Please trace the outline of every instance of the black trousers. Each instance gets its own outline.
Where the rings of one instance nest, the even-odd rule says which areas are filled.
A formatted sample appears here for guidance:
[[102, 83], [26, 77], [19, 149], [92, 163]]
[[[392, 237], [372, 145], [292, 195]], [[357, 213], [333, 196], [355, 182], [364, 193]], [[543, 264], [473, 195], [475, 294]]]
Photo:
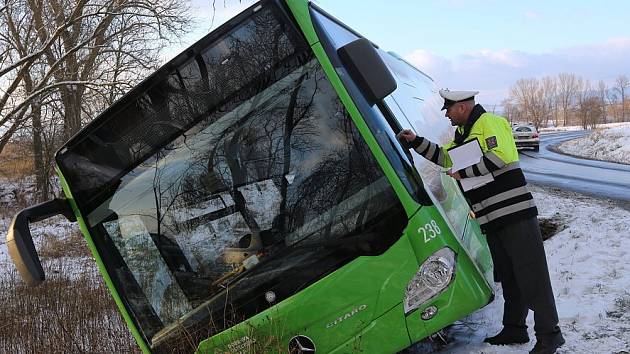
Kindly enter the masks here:
[[487, 240], [495, 268], [495, 281], [501, 282], [505, 302], [504, 306], [503, 325], [508, 326], [526, 327], [526, 319], [529, 309], [533, 310], [536, 335], [550, 334], [559, 332], [557, 312], [549, 275], [543, 243], [537, 218], [531, 217], [506, 226], [496, 231], [487, 233]]

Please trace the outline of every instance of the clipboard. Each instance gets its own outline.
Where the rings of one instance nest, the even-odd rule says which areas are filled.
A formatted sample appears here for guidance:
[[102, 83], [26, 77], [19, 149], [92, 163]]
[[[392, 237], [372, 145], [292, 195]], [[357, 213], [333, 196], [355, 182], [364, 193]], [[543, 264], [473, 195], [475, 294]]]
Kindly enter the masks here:
[[[453, 164], [451, 169], [454, 171], [460, 170], [476, 164], [480, 162], [483, 156], [483, 152], [479, 141], [475, 138], [461, 145], [447, 149], [450, 159]], [[492, 174], [487, 174], [487, 175], [463, 178], [458, 181], [463, 190], [466, 191], [477, 188], [493, 181], [494, 179]]]
[[480, 162], [483, 155], [483, 153], [479, 142], [476, 138], [463, 144], [447, 149], [450, 158], [453, 164], [451, 168], [453, 171], [457, 171], [463, 169]]

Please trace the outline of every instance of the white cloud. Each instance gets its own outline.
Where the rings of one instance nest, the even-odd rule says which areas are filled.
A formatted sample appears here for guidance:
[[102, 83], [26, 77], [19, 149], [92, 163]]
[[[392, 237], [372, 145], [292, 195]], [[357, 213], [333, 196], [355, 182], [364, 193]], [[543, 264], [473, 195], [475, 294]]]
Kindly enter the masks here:
[[526, 64], [524, 61], [521, 53], [517, 51], [511, 50], [494, 51], [486, 49], [482, 49], [468, 53], [469, 54], [464, 55], [468, 61], [479, 64], [483, 64], [489, 62], [494, 64], [517, 68], [521, 67]]
[[561, 72], [567, 72], [576, 74], [592, 81], [603, 80], [610, 84], [619, 74], [630, 74], [630, 68], [626, 62], [630, 55], [630, 37], [610, 38], [602, 43], [592, 45], [566, 48], [562, 48], [549, 53], [535, 54], [511, 50], [504, 50], [496, 51], [485, 49], [479, 50], [461, 55], [453, 59], [446, 58], [429, 51], [417, 49], [404, 58], [434, 78], [439, 86], [457, 89], [473, 89], [481, 91], [479, 98], [479, 102], [491, 104], [499, 103], [505, 98], [510, 87], [520, 78], [539, 78], [549, 75], [555, 75]]
[[453, 72], [453, 63], [445, 58], [441, 57], [434, 53], [423, 49], [417, 49], [405, 57], [405, 59], [424, 72], [436, 79], [435, 75], [442, 76], [442, 74]]

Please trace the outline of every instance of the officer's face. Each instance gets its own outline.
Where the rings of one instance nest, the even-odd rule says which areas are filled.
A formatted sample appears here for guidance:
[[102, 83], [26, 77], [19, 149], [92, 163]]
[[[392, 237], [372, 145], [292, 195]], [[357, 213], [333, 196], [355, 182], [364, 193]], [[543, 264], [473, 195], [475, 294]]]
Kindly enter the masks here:
[[452, 126], [457, 126], [464, 125], [467, 119], [465, 106], [462, 102], [458, 102], [451, 105], [446, 111], [444, 115], [450, 119]]

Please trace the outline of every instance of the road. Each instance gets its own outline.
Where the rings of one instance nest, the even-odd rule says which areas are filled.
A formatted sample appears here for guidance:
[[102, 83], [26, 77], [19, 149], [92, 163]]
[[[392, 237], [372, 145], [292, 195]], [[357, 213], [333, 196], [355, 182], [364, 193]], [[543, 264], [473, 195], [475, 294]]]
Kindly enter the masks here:
[[579, 131], [575, 132], [567, 132], [543, 134], [541, 138], [540, 151], [520, 150], [520, 163], [528, 182], [540, 185], [554, 187], [593, 196], [607, 198], [615, 200], [626, 209], [630, 209], [630, 165], [621, 164], [583, 159], [564, 155], [553, 151], [553, 147], [564, 141], [580, 137], [590, 133], [587, 131]]

